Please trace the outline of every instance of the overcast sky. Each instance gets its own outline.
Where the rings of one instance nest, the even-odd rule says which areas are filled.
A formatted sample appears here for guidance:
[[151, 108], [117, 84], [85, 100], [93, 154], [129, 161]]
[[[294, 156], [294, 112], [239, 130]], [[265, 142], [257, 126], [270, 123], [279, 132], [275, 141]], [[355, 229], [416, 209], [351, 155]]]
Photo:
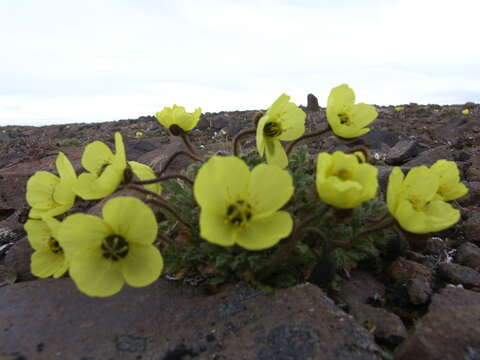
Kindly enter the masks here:
[[331, 88], [346, 82], [355, 90], [358, 101], [382, 105], [411, 103], [461, 104], [469, 101], [480, 102], [480, 64], [479, 27], [480, 1], [476, 0], [315, 0], [93, 0], [0, 0], [0, 125], [37, 125], [118, 120], [154, 114], [165, 106], [184, 105], [188, 111], [200, 106], [203, 112], [267, 108], [284, 91], [298, 104], [305, 104], [307, 93], [314, 93], [324, 107]]

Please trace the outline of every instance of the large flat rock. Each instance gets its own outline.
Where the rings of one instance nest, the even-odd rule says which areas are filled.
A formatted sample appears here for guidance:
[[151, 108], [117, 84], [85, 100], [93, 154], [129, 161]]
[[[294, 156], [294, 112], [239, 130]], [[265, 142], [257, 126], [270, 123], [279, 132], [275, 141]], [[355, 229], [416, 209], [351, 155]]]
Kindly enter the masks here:
[[106, 299], [90, 298], [80, 293], [69, 278], [57, 280], [47, 279], [20, 283], [0, 288], [0, 360], [72, 359], [79, 360], [121, 360], [236, 359], [281, 360], [325, 359], [364, 360], [379, 359], [379, 349], [368, 332], [354, 321], [352, 317], [337, 309], [318, 287], [307, 284], [280, 291], [270, 296], [244, 285], [231, 286], [214, 295], [206, 296], [201, 289], [161, 280], [148, 287], [139, 289], [125, 288], [121, 293]]

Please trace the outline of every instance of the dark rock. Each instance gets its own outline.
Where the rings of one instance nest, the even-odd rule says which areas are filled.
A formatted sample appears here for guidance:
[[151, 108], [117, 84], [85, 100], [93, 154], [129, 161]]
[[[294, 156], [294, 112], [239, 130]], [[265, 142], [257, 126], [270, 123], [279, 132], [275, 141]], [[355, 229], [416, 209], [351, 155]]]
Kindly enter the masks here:
[[387, 152], [385, 161], [391, 165], [400, 165], [417, 155], [418, 151], [417, 145], [415, 141], [411, 140], [402, 140], [397, 143]]
[[470, 267], [478, 272], [480, 269], [480, 248], [474, 244], [470, 243], [471, 242], [466, 242], [460, 246], [457, 250], [455, 258], [455, 262]]
[[419, 276], [431, 281], [433, 273], [431, 269], [424, 265], [418, 263], [414, 261], [408, 260], [402, 257], [394, 261], [390, 266], [388, 270], [390, 277], [397, 281], [407, 281], [419, 277]]
[[390, 148], [402, 140], [408, 140], [408, 135], [407, 137], [404, 133], [388, 131], [372, 129], [369, 132], [353, 142], [349, 145], [354, 146], [362, 144], [367, 146], [370, 150], [375, 149], [380, 150], [384, 148]]
[[211, 127], [216, 130], [220, 130], [227, 127], [229, 125], [230, 119], [228, 115], [218, 115], [220, 116], [215, 116], [211, 121]]
[[463, 222], [463, 226], [465, 233], [467, 237], [471, 242], [480, 243], [480, 210], [473, 210], [468, 213], [468, 218], [467, 220]]
[[469, 359], [466, 355], [471, 354], [479, 348], [480, 330], [480, 294], [467, 290], [455, 288], [445, 288], [438, 294], [434, 295], [427, 314], [415, 324], [415, 328], [407, 340], [396, 349], [395, 360], [403, 360], [420, 359], [425, 360], [452, 359]]
[[446, 281], [455, 285], [460, 284], [468, 288], [471, 287], [476, 287], [480, 286], [480, 272], [476, 271], [469, 267], [453, 263], [443, 263], [439, 265], [438, 271], [440, 276]]
[[12, 271], [16, 273], [19, 281], [34, 280], [38, 278], [31, 274], [30, 267], [30, 258], [34, 251], [30, 245], [26, 237], [25, 237], [13, 244], [9, 249], [5, 256], [4, 265]]
[[365, 304], [373, 300], [384, 298], [385, 293], [385, 289], [384, 285], [367, 272], [358, 270], [353, 272], [350, 279], [341, 284], [338, 296], [338, 301], [343, 302], [349, 305], [357, 303]]
[[[372, 335], [354, 321], [352, 317], [337, 309], [318, 287], [310, 285], [302, 285], [276, 292], [273, 296], [266, 296], [261, 292], [241, 284], [230, 287], [215, 295], [206, 296], [197, 288], [187, 287], [161, 280], [145, 288], [126, 288], [119, 294], [106, 299], [89, 298], [79, 292], [71, 280], [66, 278], [57, 280], [51, 279], [20, 283], [0, 288], [0, 323], [2, 327], [2, 354], [19, 354], [28, 359], [157, 359], [179, 359], [197, 356], [202, 359], [252, 359], [265, 360], [288, 359], [329, 359], [352, 360], [381, 359], [379, 347], [374, 343]], [[42, 351], [38, 352], [38, 344], [43, 344]]]
[[151, 151], [157, 149], [159, 144], [153, 139], [138, 139], [134, 140], [129, 140], [125, 142], [126, 154], [128, 161], [137, 161], [139, 157], [146, 153]]
[[433, 292], [431, 282], [423, 276], [419, 276], [412, 279], [407, 282], [407, 292], [411, 303], [415, 305], [419, 305], [427, 303], [431, 296]]
[[316, 96], [312, 94], [308, 94], [307, 99], [307, 110], [312, 112], [319, 111], [320, 109], [318, 102], [318, 100]]
[[420, 166], [424, 165], [429, 166], [433, 165], [437, 160], [444, 159], [454, 161], [453, 155], [454, 151], [452, 151], [451, 147], [447, 145], [441, 145], [443, 146], [438, 146], [432, 149], [421, 152], [420, 154], [413, 159], [403, 164], [408, 167], [413, 167]]
[[407, 336], [407, 332], [405, 327], [400, 318], [396, 315], [384, 309], [358, 303], [356, 303], [349, 306], [349, 313], [354, 316], [358, 322], [368, 329], [374, 329], [373, 332], [376, 339], [391, 346], [398, 346]]
[[464, 196], [460, 198], [457, 200], [460, 205], [464, 207], [480, 204], [480, 181], [471, 181], [469, 182], [465, 182], [465, 186], [466, 185], [468, 189], [468, 193]]

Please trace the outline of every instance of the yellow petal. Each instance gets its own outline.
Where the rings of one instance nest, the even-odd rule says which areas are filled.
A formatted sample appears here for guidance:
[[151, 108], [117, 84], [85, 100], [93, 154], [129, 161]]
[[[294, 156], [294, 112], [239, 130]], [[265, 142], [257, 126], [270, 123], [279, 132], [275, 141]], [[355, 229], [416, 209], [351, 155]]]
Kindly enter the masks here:
[[48, 248], [48, 241], [52, 235], [51, 231], [47, 224], [44, 221], [40, 220], [29, 219], [24, 225], [24, 228], [27, 233], [27, 237], [29, 242], [33, 249], [37, 250], [46, 249]]
[[64, 205], [69, 204], [73, 205], [75, 198], [75, 193], [74, 193], [72, 188], [74, 184], [73, 182], [67, 182], [62, 179], [57, 185], [54, 190], [53, 197], [54, 201], [60, 204]]
[[98, 249], [93, 249], [90, 251], [84, 251], [75, 255], [70, 264], [69, 274], [74, 281], [79, 290], [83, 292], [89, 296], [104, 297], [110, 296], [115, 294], [121, 290], [124, 284], [124, 280], [119, 262], [115, 262], [104, 258], [101, 253], [99, 246]]
[[276, 140], [270, 140], [266, 142], [266, 153], [267, 163], [271, 165], [275, 165], [283, 169], [288, 166], [288, 158], [286, 153], [280, 141]]
[[[148, 166], [144, 164], [138, 162], [132, 161], [127, 162], [130, 166], [134, 174], [142, 181], [151, 180], [157, 177], [154, 171]], [[154, 184], [144, 185], [145, 189], [152, 191], [158, 194], [160, 194], [162, 190], [160, 183], [156, 183]]]
[[51, 173], [44, 171], [38, 171], [32, 176], [31, 176], [27, 182], [26, 191], [26, 199], [29, 205], [32, 207], [40, 209], [48, 209], [56, 205], [53, 199], [54, 190], [60, 180], [57, 176]]
[[257, 150], [259, 154], [260, 157], [263, 157], [265, 150], [265, 143], [264, 128], [266, 124], [270, 119], [269, 115], [265, 115], [260, 118], [260, 119], [257, 125], [256, 134], [256, 142]]
[[234, 233], [235, 234], [234, 241], [240, 246], [249, 250], [261, 250], [269, 248], [277, 244], [281, 239], [286, 237], [291, 233], [293, 226], [293, 222], [290, 214], [284, 211], [279, 211], [270, 216], [249, 222], [243, 229]]
[[220, 214], [210, 211], [207, 209], [202, 209], [200, 213], [200, 236], [204, 239], [210, 242], [223, 246], [230, 246], [234, 245], [233, 235], [236, 230], [233, 226], [226, 222], [226, 218], [225, 214], [220, 215]]
[[110, 164], [113, 160], [114, 155], [108, 146], [102, 142], [98, 141], [94, 141], [86, 146], [81, 159], [82, 166], [89, 172], [98, 176], [103, 168], [106, 164]]
[[351, 116], [351, 120], [356, 128], [360, 129], [363, 128], [372, 122], [377, 118], [378, 114], [374, 106], [363, 103], [358, 103], [360, 104], [355, 104], [352, 108]]
[[117, 167], [120, 172], [124, 171], [126, 167], [126, 156], [125, 149], [122, 137], [120, 132], [116, 132], [114, 136], [115, 140], [115, 153], [114, 157], [112, 161], [112, 164]]
[[401, 191], [401, 186], [404, 179], [404, 175], [402, 171], [399, 167], [395, 167], [390, 174], [389, 177], [387, 189], [387, 204], [390, 214], [395, 215], [398, 203], [400, 191]]
[[74, 169], [71, 163], [66, 155], [65, 155], [61, 152], [59, 152], [59, 153], [56, 160], [56, 167], [62, 181], [70, 186], [72, 186], [74, 182], [76, 179], [76, 174]]
[[111, 227], [100, 218], [96, 216], [84, 214], [73, 214], [64, 219], [58, 231], [58, 240], [65, 252], [67, 258], [86, 249], [99, 248], [105, 238], [113, 233]]
[[117, 197], [107, 201], [102, 210], [104, 221], [108, 223], [113, 230], [114, 233], [123, 236], [130, 243], [134, 242], [141, 244], [151, 244], [156, 240], [158, 229], [158, 225], [154, 214], [150, 207], [137, 198], [131, 197]]
[[344, 111], [345, 107], [349, 106], [354, 104], [355, 100], [355, 95], [352, 89], [346, 84], [342, 84], [332, 89], [329, 95], [327, 102], [327, 120], [332, 128], [339, 123], [338, 113]]
[[260, 217], [263, 215], [268, 215], [284, 206], [293, 194], [294, 191], [292, 178], [288, 171], [281, 169], [278, 167], [264, 164], [260, 164], [253, 169], [251, 173], [249, 186], [248, 190], [250, 195], [248, 201], [253, 206], [255, 215], [256, 217]]
[[131, 244], [127, 256], [121, 260], [122, 273], [126, 281], [130, 286], [139, 287], [145, 286], [150, 284], [159, 278], [163, 268], [163, 259], [158, 249], [152, 245], [144, 246], [146, 245], [137, 245]]
[[55, 274], [57, 278], [64, 274], [68, 268], [65, 262], [65, 258], [63, 254], [55, 254], [47, 248], [46, 249], [35, 251], [31, 258], [31, 270], [32, 274], [36, 276], [41, 278], [45, 278], [51, 276]]
[[241, 159], [234, 157], [228, 157], [214, 156], [205, 163], [200, 169], [196, 177], [194, 185], [194, 195], [197, 202], [201, 207], [212, 209], [219, 213], [224, 213], [227, 206], [231, 203], [239, 199], [244, 199], [247, 195], [250, 172], [248, 167]]

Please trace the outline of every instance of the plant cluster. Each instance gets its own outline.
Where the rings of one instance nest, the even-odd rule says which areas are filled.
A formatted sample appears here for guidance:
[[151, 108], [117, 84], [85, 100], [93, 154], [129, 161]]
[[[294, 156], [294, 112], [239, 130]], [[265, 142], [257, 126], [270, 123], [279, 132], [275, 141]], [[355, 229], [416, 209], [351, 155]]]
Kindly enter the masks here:
[[[30, 244], [35, 250], [31, 259], [31, 272], [38, 277], [60, 277], [68, 271], [79, 290], [90, 296], [106, 297], [117, 293], [126, 284], [136, 287], [147, 286], [164, 274], [170, 279], [180, 279], [217, 285], [240, 278], [260, 287], [284, 287], [309, 279], [320, 282], [339, 269], [348, 271], [363, 259], [379, 255], [379, 249], [392, 234], [407, 232], [422, 234], [443, 230], [455, 224], [461, 213], [448, 202], [467, 194], [467, 188], [460, 182], [458, 166], [452, 161], [440, 160], [430, 167], [422, 166], [413, 169], [405, 176], [397, 166], [390, 175], [385, 204], [380, 198], [378, 188], [378, 170], [369, 163], [369, 150], [361, 148], [349, 152], [319, 153], [312, 162], [304, 142], [332, 132], [341, 139], [356, 138], [368, 132], [367, 126], [378, 116], [374, 106], [355, 102], [354, 91], [344, 83], [333, 89], [328, 98], [326, 113], [328, 123], [318, 130], [305, 134], [306, 114], [283, 93], [265, 113], [258, 113], [254, 119], [254, 127], [239, 132], [232, 140], [232, 154], [199, 154], [189, 140], [190, 131], [197, 125], [201, 114], [200, 107], [190, 114], [181, 106], [166, 107], [155, 115], [159, 123], [184, 141], [186, 148], [171, 155], [158, 173], [142, 163], [127, 160], [121, 133], [115, 133], [115, 151], [99, 140], [86, 145], [81, 161], [85, 172], [77, 175], [68, 158], [60, 152], [56, 160], [57, 174], [39, 170], [27, 181], [26, 198], [31, 208], [25, 227]], [[102, 216], [73, 212], [77, 198], [100, 201]], [[167, 172], [168, 168], [180, 155], [191, 159], [193, 163], [180, 173]], [[257, 152], [242, 152], [241, 140], [255, 135]]]

